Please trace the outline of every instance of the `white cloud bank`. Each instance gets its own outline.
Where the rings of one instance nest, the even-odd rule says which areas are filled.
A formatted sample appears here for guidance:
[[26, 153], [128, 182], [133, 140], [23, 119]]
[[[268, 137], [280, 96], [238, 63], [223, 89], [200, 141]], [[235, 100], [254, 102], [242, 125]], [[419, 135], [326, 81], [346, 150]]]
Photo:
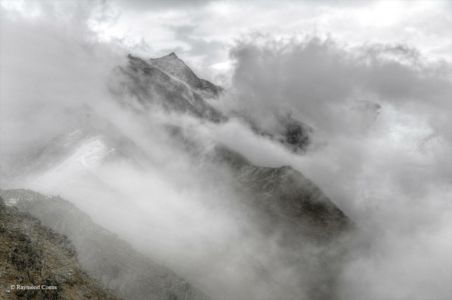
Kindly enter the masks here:
[[[448, 237], [452, 236], [452, 138], [451, 134], [452, 88], [452, 66], [440, 61], [432, 62], [418, 54], [416, 50], [404, 46], [376, 45], [345, 49], [332, 41], [315, 38], [302, 41], [284, 41], [258, 37], [242, 43], [232, 51], [232, 56], [237, 62], [232, 82], [233, 94], [231, 104], [232, 108], [248, 114], [258, 123], [266, 124], [281, 110], [288, 111], [314, 128], [314, 143], [305, 155], [298, 157], [276, 151], [264, 145], [248, 148], [248, 157], [262, 157], [265, 152], [268, 161], [276, 161], [294, 166], [312, 179], [356, 221], [360, 230], [360, 236], [341, 280], [340, 299], [448, 299], [452, 294], [452, 290], [448, 284], [452, 277], [452, 240]], [[236, 139], [234, 143], [241, 144], [245, 142]]]

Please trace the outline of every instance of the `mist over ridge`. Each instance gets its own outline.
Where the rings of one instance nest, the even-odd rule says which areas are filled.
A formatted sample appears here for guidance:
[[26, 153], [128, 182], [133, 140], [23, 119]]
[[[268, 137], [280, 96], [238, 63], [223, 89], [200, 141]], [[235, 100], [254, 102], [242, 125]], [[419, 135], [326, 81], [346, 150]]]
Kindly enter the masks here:
[[[26, 192], [11, 189], [28, 189], [41, 193], [14, 205], [42, 219], [45, 225], [78, 239], [76, 223], [63, 216], [70, 208], [57, 208], [42, 195], [60, 195], [96, 225], [118, 237], [122, 249], [150, 265], [163, 266], [154, 273], [166, 278], [167, 290], [150, 276], [155, 292], [162, 299], [186, 293], [188, 299], [388, 299], [448, 299], [452, 294], [449, 282], [452, 278], [451, 242], [452, 156], [452, 72], [450, 61], [426, 56], [424, 51], [406, 43], [377, 43], [345, 44], [338, 39], [317, 34], [287, 37], [256, 33], [245, 35], [228, 44], [228, 67], [220, 78], [208, 72], [191, 51], [173, 46], [158, 50], [144, 47], [125, 49], [120, 42], [98, 40], [92, 26], [86, 26], [98, 12], [81, 2], [73, 15], [64, 5], [43, 11], [35, 18], [10, 9], [1, 9], [0, 138], [0, 187], [7, 204]], [[125, 266], [135, 266], [137, 272], [147, 273], [124, 257], [121, 271], [92, 271], [107, 287], [129, 292], [114, 280], [134, 273]], [[82, 239], [76, 243], [80, 253], [89, 253], [90, 242]], [[86, 265], [101, 259], [87, 254], [79, 260]], [[220, 9], [200, 2], [200, 11]], [[61, 20], [58, 12], [73, 17]], [[206, 48], [217, 49], [211, 40]], [[46, 210], [39, 210], [39, 203], [45, 203]], [[88, 231], [97, 237], [97, 228]]]

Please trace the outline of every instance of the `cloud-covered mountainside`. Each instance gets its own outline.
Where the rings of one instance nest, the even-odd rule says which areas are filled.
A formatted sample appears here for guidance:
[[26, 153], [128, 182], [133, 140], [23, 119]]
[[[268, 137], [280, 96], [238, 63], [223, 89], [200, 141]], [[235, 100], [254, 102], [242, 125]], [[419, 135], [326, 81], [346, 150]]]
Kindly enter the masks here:
[[[254, 299], [425, 300], [426, 299], [449, 300], [452, 293], [452, 69], [450, 63], [424, 56], [423, 52], [405, 45], [367, 43], [362, 46], [343, 45], [328, 38], [275, 39], [259, 35], [239, 39], [229, 52], [233, 63], [229, 82], [223, 88], [204, 80], [193, 72], [200, 66], [188, 57], [186, 64], [174, 54], [150, 59], [134, 54], [128, 56], [112, 44], [98, 42], [83, 19], [91, 11], [82, 6], [71, 19], [57, 6], [43, 17], [26, 18], [2, 12], [0, 65], [0, 186], [6, 203], [41, 220], [42, 225], [71, 239], [80, 267], [117, 297], [147, 299]], [[39, 252], [33, 235], [18, 241]]]
[[74, 245], [81, 265], [90, 275], [123, 299], [300, 299], [331, 299], [335, 292], [339, 273], [346, 254], [348, 236], [352, 231], [352, 222], [315, 184], [290, 166], [273, 167], [256, 165], [237, 149], [220, 139], [225, 124], [234, 123], [253, 137], [276, 144], [279, 149], [288, 153], [296, 149], [296, 143], [290, 143], [293, 136], [287, 135], [285, 140], [275, 138], [293, 130], [296, 121], [285, 120], [286, 131], [279, 132], [253, 126], [247, 116], [228, 112], [215, 106], [222, 100], [223, 89], [196, 76], [190, 68], [174, 54], [160, 58], [147, 60], [129, 55], [125, 64], [114, 68], [108, 81], [109, 104], [77, 107], [74, 113], [88, 116], [75, 127], [60, 132], [34, 148], [25, 150], [22, 161], [10, 161], [11, 170], [4, 185], [20, 185], [48, 194], [60, 194], [72, 202], [75, 206], [58, 197], [48, 197], [28, 190], [4, 190], [1, 195], [9, 203], [41, 220], [43, 224], [68, 237]]
[[[228, 299], [452, 300], [452, 117], [452, 14], [451, 1], [294, 1], [157, 1], [87, 0], [43, 1], [0, 0], [0, 187], [5, 197], [7, 216], [18, 217], [8, 223], [1, 241], [20, 244], [27, 261], [31, 252], [49, 257], [37, 240], [46, 241], [53, 253], [75, 268], [81, 268], [94, 280], [122, 298], [193, 298]], [[66, 274], [56, 267], [53, 273], [29, 271], [40, 280]], [[70, 259], [61, 234], [66, 235], [78, 260]], [[7, 261], [1, 266], [8, 266], [14, 277], [26, 276]], [[22, 211], [42, 220], [40, 225], [23, 215]]]

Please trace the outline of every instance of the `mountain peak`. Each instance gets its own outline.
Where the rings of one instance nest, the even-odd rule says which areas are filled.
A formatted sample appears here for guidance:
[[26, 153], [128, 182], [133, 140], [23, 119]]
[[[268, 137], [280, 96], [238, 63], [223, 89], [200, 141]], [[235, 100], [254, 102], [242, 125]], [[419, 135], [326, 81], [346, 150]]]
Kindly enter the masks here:
[[206, 102], [206, 98], [215, 98], [223, 89], [211, 83], [196, 76], [190, 68], [181, 60], [172, 56], [168, 55], [158, 58], [145, 60], [129, 54], [127, 66], [117, 68], [117, 75], [110, 84], [112, 92], [118, 95], [121, 100], [132, 105], [129, 101], [123, 99], [120, 95], [124, 95], [125, 90], [133, 95], [140, 109], [145, 108], [147, 104], [154, 103], [159, 104], [168, 109], [191, 113], [197, 116], [201, 116], [213, 121], [219, 121], [225, 117], [212, 106]]
[[179, 80], [184, 82], [207, 98], [212, 98], [217, 96], [222, 89], [222, 88], [206, 80], [199, 78], [188, 65], [175, 54], [175, 52], [172, 52], [164, 56], [157, 58], [152, 58], [149, 60], [150, 64], [158, 68], [164, 72]]
[[177, 58], [178, 60], [178, 57], [175, 52], [172, 52], [168, 54], [167, 57]]

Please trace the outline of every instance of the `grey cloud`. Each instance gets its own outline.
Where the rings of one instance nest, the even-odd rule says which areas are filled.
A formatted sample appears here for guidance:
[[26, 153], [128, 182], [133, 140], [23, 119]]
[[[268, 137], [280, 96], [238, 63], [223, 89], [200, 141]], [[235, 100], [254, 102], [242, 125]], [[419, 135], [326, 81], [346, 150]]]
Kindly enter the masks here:
[[274, 5], [278, 6], [283, 5], [290, 5], [303, 3], [314, 6], [326, 6], [330, 7], [347, 6], [363, 6], [367, 5], [371, 2], [376, 2], [379, 0], [373, 0], [365, 2], [356, 0], [323, 0], [319, 1], [311, 0], [304, 0], [300, 1], [296, 0], [249, 0], [245, 1], [235, 0], [106, 0], [105, 3], [110, 4], [116, 4], [123, 10], [131, 9], [136, 11], [145, 10], [196, 10], [211, 3], [229, 3], [254, 6], [259, 7], [267, 5]]
[[[414, 101], [419, 105], [427, 101], [433, 101], [438, 105], [446, 107], [450, 104], [443, 100], [452, 96], [452, 86], [448, 78], [451, 68], [442, 64], [425, 65], [418, 62], [416, 51], [406, 47], [397, 46], [367, 46], [348, 53], [332, 41], [313, 38], [301, 43], [295, 42], [269, 42], [262, 46], [247, 43], [238, 45], [232, 52], [232, 58], [238, 63], [233, 78], [233, 85], [241, 102], [250, 106], [250, 110], [256, 110], [256, 115], [280, 109], [291, 110], [319, 129], [340, 134], [353, 132], [356, 128], [349, 127], [342, 116], [343, 109], [350, 105], [349, 101], [355, 99], [378, 103], [402, 103]], [[408, 61], [408, 65], [399, 61]]]
[[[293, 165], [311, 178], [357, 222], [360, 234], [349, 262], [340, 281], [340, 299], [423, 299], [433, 296], [438, 299], [448, 299], [452, 293], [446, 282], [451, 278], [452, 260], [442, 249], [452, 250], [452, 245], [444, 237], [450, 234], [452, 212], [448, 203], [452, 190], [450, 175], [452, 171], [452, 121], [450, 117], [452, 93], [451, 66], [445, 62], [427, 60], [416, 50], [404, 45], [369, 45], [352, 48], [345, 48], [331, 40], [311, 38], [302, 42], [260, 38], [239, 43], [231, 54], [236, 63], [232, 84], [231, 109], [247, 114], [263, 126], [275, 121], [274, 114], [283, 111], [289, 111], [298, 118], [313, 126], [318, 144], [303, 156], [298, 158], [277, 152], [268, 147], [254, 148], [249, 156], [260, 156], [260, 152], [275, 153], [280, 161]], [[429, 258], [423, 257], [428, 252]]]
[[121, 7], [135, 9], [139, 10], [144, 9], [166, 9], [187, 8], [200, 6], [214, 1], [212, 0], [192, 0], [188, 1], [180, 0], [111, 0], [112, 3], [118, 3]]
[[[121, 51], [112, 50], [93, 41], [89, 31], [84, 27], [84, 23], [60, 21], [49, 15], [39, 20], [28, 19], [15, 16], [2, 11], [2, 22], [0, 40], [1, 45], [0, 96], [1, 103], [0, 118], [2, 169], [7, 171], [11, 159], [23, 154], [22, 149], [38, 148], [46, 143], [56, 135], [89, 120], [88, 110], [83, 114], [74, 113], [100, 103], [105, 99], [105, 92], [101, 87], [112, 68], [121, 61], [120, 57]], [[56, 21], [60, 26], [54, 26]]]

